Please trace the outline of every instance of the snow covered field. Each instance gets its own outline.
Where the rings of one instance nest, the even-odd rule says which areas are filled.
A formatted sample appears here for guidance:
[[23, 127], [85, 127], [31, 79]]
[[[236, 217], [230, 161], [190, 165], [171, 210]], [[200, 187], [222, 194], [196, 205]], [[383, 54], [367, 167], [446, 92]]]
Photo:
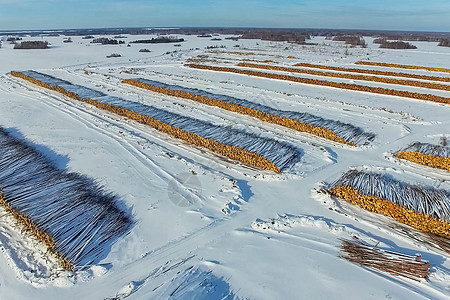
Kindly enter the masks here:
[[[393, 69], [355, 65], [358, 60], [450, 68], [450, 48], [438, 47], [437, 43], [415, 42], [416, 50], [379, 49], [367, 37], [368, 48], [348, 48], [342, 43], [315, 36], [310, 42], [318, 45], [302, 45], [254, 40], [213, 40], [188, 35], [178, 48], [171, 44], [98, 45], [79, 37], [72, 37], [73, 43], [63, 43], [64, 37], [27, 37], [23, 40], [47, 40], [52, 46], [45, 50], [12, 50], [13, 45], [4, 42], [0, 51], [0, 125], [13, 136], [25, 140], [61, 169], [82, 174], [94, 179], [108, 191], [117, 195], [136, 223], [129, 233], [121, 238], [108, 250], [100, 263], [75, 272], [57, 270], [37, 243], [17, 230], [13, 219], [0, 211], [0, 299], [331, 299], [448, 299], [450, 292], [450, 250], [437, 247], [415, 230], [383, 216], [370, 213], [320, 192], [322, 186], [332, 183], [351, 168], [389, 174], [406, 183], [426, 185], [450, 191], [450, 173], [397, 159], [392, 154], [414, 142], [438, 144], [442, 136], [450, 137], [450, 105], [430, 102], [235, 74], [193, 69], [185, 66], [186, 60], [196, 59], [203, 64], [232, 67], [245, 59], [272, 60], [276, 65], [288, 67], [300, 62], [337, 66], [449, 77], [449, 73]], [[301, 152], [300, 161], [280, 174], [256, 169], [186, 143], [149, 127], [39, 87], [9, 74], [13, 71], [34, 70], [120, 98], [287, 143]], [[279, 110], [308, 113], [325, 118], [351, 124], [375, 135], [374, 140], [366, 145], [353, 147], [275, 125], [250, 117], [184, 99], [167, 96], [120, 83], [122, 79], [143, 78], [243, 99]], [[340, 240], [356, 237], [369, 245], [407, 255], [419, 254], [432, 265], [428, 278], [417, 281], [362, 267], [340, 257]], [[288, 75], [389, 88], [450, 97], [450, 92], [369, 82], [296, 74]], [[152, 36], [128, 36], [124, 41], [147, 39]], [[252, 52], [256, 55], [226, 54], [219, 51]], [[206, 46], [225, 45], [213, 54]], [[105, 58], [112, 53], [122, 54], [120, 58]], [[147, 47], [151, 52], [138, 52]]]

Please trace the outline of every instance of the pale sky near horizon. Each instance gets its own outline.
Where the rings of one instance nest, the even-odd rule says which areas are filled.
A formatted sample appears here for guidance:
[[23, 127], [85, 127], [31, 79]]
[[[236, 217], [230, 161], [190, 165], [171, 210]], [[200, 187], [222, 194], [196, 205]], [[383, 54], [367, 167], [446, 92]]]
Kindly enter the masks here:
[[284, 0], [274, 1], [262, 0], [194, 1], [170, 0], [154, 0], [150, 1], [136, 0], [0, 0], [0, 30], [87, 28], [134, 27], [263, 27], [308, 28], [366, 29], [427, 31], [439, 31], [450, 32], [450, 0], [380, 0], [376, 1], [366, 0], [306, 0], [302, 1]]

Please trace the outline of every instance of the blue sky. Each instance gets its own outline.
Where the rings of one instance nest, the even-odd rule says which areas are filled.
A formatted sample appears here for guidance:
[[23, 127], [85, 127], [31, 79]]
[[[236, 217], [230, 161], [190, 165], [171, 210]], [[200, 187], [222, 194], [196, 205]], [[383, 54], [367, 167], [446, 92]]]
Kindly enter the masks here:
[[277, 1], [255, 0], [202, 1], [158, 0], [151, 1], [133, 0], [0, 0], [0, 30], [29, 29], [51, 29], [105, 27], [162, 27], [195, 26], [206, 27], [210, 26], [221, 27], [278, 27], [301, 28], [329, 28], [442, 31], [450, 32], [450, 0], [377, 0], [307, 0], [303, 1], [281, 0]]

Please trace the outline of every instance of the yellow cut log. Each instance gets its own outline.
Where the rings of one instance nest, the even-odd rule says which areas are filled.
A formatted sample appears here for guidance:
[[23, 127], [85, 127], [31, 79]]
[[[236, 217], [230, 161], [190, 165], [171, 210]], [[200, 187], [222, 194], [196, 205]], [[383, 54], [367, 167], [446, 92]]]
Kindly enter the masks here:
[[409, 80], [397, 79], [357, 74], [349, 74], [311, 70], [302, 69], [261, 64], [247, 63], [240, 63], [236, 66], [242, 67], [255, 68], [269, 70], [288, 72], [304, 74], [337, 78], [342, 78], [346, 79], [367, 81], [409, 86], [440, 90], [450, 91], [450, 85], [427, 82], [421, 81]]
[[277, 173], [281, 173], [281, 169], [272, 162], [257, 153], [250, 152], [242, 148], [221, 143], [180, 129], [150, 117], [132, 111], [121, 107], [104, 103], [91, 99], [83, 99], [75, 93], [66, 90], [58, 86], [50, 86], [45, 83], [25, 75], [19, 72], [11, 72], [11, 76], [19, 77], [45, 88], [53, 90], [79, 101], [85, 102], [107, 111], [129, 118], [138, 122], [152, 127], [160, 131], [185, 141], [191, 144], [205, 148], [219, 154], [255, 167], [265, 170], [269, 170]]
[[445, 170], [450, 171], [450, 158], [448, 157], [444, 157], [433, 155], [427, 155], [419, 152], [409, 151], [407, 152], [400, 152], [395, 155], [397, 157], [401, 159], [404, 159], [415, 163], [432, 167], [436, 168], [440, 168]]
[[67, 270], [73, 270], [73, 264], [66, 259], [59, 253], [55, 251], [55, 242], [53, 238], [48, 234], [44, 231], [40, 230], [30, 217], [16, 211], [6, 200], [0, 190], [0, 206], [4, 208], [7, 213], [10, 214], [25, 231], [46, 246], [48, 251], [52, 254], [56, 256], [66, 271]]
[[359, 61], [354, 64], [361, 65], [377, 66], [386, 67], [396, 68], [411, 69], [419, 69], [438, 72], [443, 72], [450, 73], [450, 69], [443, 68], [429, 67], [423, 66], [409, 65], [395, 64], [389, 63], [371, 62], [363, 61]]
[[439, 103], [450, 104], [450, 98], [428, 94], [397, 90], [353, 84], [347, 83], [343, 83], [307, 78], [303, 78], [287, 75], [275, 74], [249, 70], [243, 70], [234, 68], [213, 66], [194, 64], [189, 64], [188, 67], [192, 68], [222, 72], [226, 72], [247, 75], [251, 76], [281, 80], [306, 84], [324, 86], [342, 89], [365, 92], [388, 95], [417, 99], [435, 102]]
[[351, 68], [346, 68], [330, 66], [314, 64], [306, 63], [298, 63], [293, 66], [312, 68], [315, 68], [329, 70], [348, 72], [361, 73], [377, 75], [388, 76], [401, 77], [426, 80], [435, 81], [450, 82], [450, 77], [445, 77], [433, 76], [413, 74], [394, 72], [365, 69]]
[[256, 109], [231, 103], [224, 101], [203, 96], [183, 91], [173, 90], [166, 88], [156, 87], [152, 85], [129, 79], [126, 79], [121, 82], [128, 84], [144, 89], [163, 94], [187, 99], [211, 106], [215, 106], [230, 111], [251, 116], [266, 122], [279, 125], [299, 131], [309, 133], [336, 142], [353, 146], [357, 146], [353, 142], [349, 142], [339, 136], [331, 130], [321, 127], [315, 126], [302, 122], [284, 117], [262, 112]]
[[387, 216], [388, 216], [400, 222], [420, 230], [445, 237], [450, 237], [450, 224], [449, 222], [434, 218], [429, 215], [417, 212], [389, 201], [381, 199], [375, 196], [369, 196], [361, 193], [349, 186], [337, 186], [337, 187], [329, 189], [329, 193], [350, 203], [358, 206], [366, 210]]

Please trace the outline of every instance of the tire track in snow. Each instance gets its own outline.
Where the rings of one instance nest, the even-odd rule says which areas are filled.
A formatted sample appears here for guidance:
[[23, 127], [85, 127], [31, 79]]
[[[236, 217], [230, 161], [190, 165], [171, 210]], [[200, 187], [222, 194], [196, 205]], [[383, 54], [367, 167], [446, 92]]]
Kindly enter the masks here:
[[[67, 115], [81, 123], [86, 127], [97, 131], [108, 137], [118, 144], [140, 162], [149, 170], [160, 178], [162, 184], [166, 184], [172, 180], [182, 185], [184, 184], [178, 177], [166, 171], [152, 159], [141, 150], [126, 139], [122, 138], [116, 133], [106, 129], [95, 123], [97, 121], [103, 125], [107, 124], [110, 126], [117, 127], [120, 131], [125, 132], [131, 137], [144, 141], [161, 148], [161, 153], [172, 151], [159, 144], [151, 141], [141, 136], [137, 135], [131, 131], [136, 131], [143, 135], [148, 135], [149, 133], [143, 131], [134, 126], [131, 130], [127, 128], [128, 124], [123, 124], [123, 118], [119, 117], [108, 116], [108, 114], [103, 114], [99, 109], [97, 113], [95, 109], [88, 107], [88, 105], [69, 100], [63, 100], [59, 97], [40, 91], [29, 89], [30, 92], [36, 91], [43, 95], [44, 97], [40, 97], [24, 92], [13, 92], [17, 95], [20, 95], [31, 98], [57, 110], [62, 113]], [[192, 192], [188, 189], [182, 189], [190, 194], [190, 196], [197, 200], [206, 200], [200, 199], [198, 195]], [[43, 98], [46, 98], [52, 101], [62, 102], [66, 108], [60, 106], [49, 101], [43, 101]], [[78, 111], [77, 112], [68, 110], [67, 107]], [[81, 117], [80, 112], [86, 115]], [[145, 177], [141, 177], [145, 182]], [[94, 120], [89, 122], [89, 119]], [[107, 120], [110, 119], [114, 121]]]

